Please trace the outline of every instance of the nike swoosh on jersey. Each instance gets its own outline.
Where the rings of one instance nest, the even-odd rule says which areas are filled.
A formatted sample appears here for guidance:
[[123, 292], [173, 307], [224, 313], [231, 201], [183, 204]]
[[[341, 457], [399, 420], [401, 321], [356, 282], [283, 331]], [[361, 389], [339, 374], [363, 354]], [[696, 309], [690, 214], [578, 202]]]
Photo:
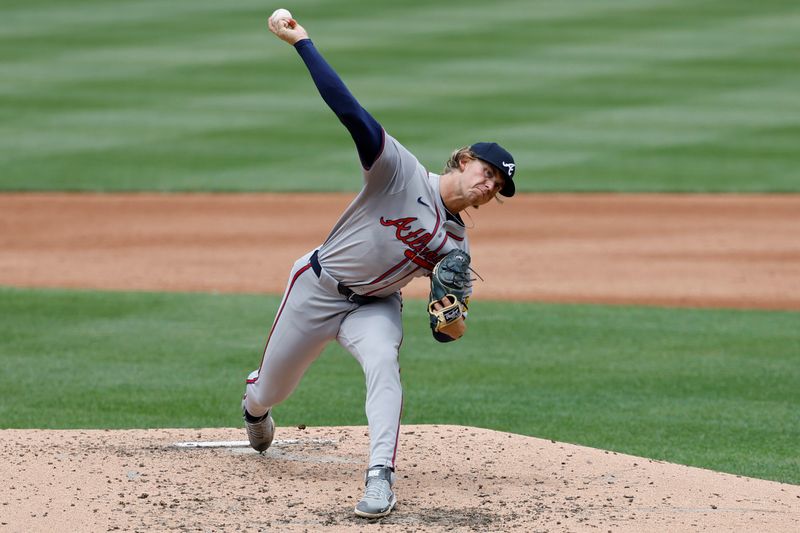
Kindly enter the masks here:
[[421, 195], [417, 200], [420, 204], [425, 206], [427, 207], [431, 207], [423, 201]]

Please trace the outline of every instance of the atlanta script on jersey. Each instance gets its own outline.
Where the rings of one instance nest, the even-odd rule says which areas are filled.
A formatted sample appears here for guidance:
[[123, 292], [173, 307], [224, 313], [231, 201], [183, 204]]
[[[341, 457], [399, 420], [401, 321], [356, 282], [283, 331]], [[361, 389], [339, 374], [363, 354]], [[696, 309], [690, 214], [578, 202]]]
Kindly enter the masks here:
[[386, 134], [383, 151], [371, 168], [364, 171], [365, 186], [340, 218], [319, 251], [320, 261], [332, 276], [359, 294], [384, 297], [396, 292], [416, 277], [429, 275], [436, 263], [453, 249], [469, 250], [464, 225], [448, 219], [439, 191], [439, 176], [426, 170], [411, 153], [390, 135]]

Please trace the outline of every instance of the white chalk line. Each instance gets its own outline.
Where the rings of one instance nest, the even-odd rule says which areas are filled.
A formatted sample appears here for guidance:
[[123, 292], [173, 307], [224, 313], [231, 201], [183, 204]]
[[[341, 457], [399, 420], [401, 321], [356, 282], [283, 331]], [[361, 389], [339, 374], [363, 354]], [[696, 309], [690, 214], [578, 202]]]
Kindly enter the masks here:
[[[250, 448], [249, 441], [189, 441], [187, 442], [177, 442], [172, 445], [173, 447], [194, 449], [195, 448]], [[302, 444], [335, 445], [337, 441], [333, 439], [310, 438], [308, 439], [285, 439], [273, 441], [272, 446], [288, 446]]]

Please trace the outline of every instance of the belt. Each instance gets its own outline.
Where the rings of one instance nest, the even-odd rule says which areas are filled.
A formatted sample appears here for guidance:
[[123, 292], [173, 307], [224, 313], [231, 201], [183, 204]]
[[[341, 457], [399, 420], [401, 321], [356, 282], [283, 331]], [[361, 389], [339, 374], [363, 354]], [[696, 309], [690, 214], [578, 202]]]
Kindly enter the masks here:
[[[374, 296], [368, 296], [357, 294], [351, 289], [340, 282], [337, 285], [337, 291], [349, 301], [358, 305], [362, 305], [380, 300], [381, 298]], [[315, 250], [309, 259], [312, 269], [318, 278], [319, 278], [321, 274], [322, 268], [318, 258], [318, 250]]]

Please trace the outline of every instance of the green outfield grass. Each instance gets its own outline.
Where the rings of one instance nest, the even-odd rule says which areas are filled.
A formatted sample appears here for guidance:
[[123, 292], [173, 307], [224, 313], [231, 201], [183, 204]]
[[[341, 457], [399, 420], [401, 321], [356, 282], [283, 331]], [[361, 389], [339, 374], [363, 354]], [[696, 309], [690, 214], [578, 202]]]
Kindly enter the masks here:
[[[476, 0], [376, 2], [307, 0], [285, 2], [364, 105], [432, 170], [437, 170], [453, 148], [479, 140], [497, 139], [518, 157], [520, 191], [800, 191], [800, 68], [800, 3], [781, 0], [604, 0], [499, 0], [490, 4]], [[279, 5], [261, 1], [157, 0], [3, 0], [0, 15], [0, 190], [206, 190], [251, 191], [355, 190], [359, 187], [358, 164], [349, 136], [323, 104], [296, 53], [265, 31], [266, 15]]]
[[[478, 426], [587, 445], [750, 476], [800, 484], [800, 329], [800, 314], [787, 312], [700, 310], [475, 302], [471, 309], [476, 318], [465, 340], [441, 346], [430, 337], [422, 301], [406, 301], [405, 332], [401, 361], [405, 395], [404, 423], [439, 423]], [[237, 426], [244, 378], [259, 363], [260, 351], [279, 300], [275, 296], [127, 293], [8, 289], [0, 289], [0, 428], [92, 428]], [[365, 424], [363, 375], [356, 361], [334, 343], [312, 367], [294, 395], [274, 411], [279, 426]]]

